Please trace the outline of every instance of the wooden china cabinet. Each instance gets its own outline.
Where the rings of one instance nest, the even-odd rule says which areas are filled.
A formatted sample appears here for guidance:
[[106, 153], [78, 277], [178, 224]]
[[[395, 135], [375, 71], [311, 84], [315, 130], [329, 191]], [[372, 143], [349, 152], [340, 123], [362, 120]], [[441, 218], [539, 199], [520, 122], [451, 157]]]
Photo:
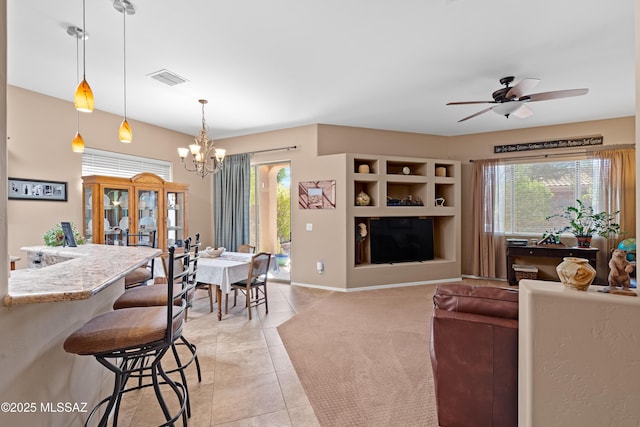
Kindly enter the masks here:
[[142, 173], [130, 178], [92, 175], [83, 177], [83, 228], [87, 241], [91, 243], [115, 245], [123, 244], [123, 231], [128, 228], [130, 233], [136, 233], [156, 230], [157, 247], [166, 250], [168, 245], [182, 246], [187, 235], [187, 209], [188, 185], [166, 181], [157, 175], [149, 173]]

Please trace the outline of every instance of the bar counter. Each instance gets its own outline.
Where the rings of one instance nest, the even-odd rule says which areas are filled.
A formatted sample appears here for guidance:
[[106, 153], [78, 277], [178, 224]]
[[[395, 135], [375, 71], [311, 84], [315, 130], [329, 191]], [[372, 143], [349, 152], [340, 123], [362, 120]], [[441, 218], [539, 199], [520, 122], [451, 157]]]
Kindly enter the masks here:
[[3, 366], [0, 377], [0, 402], [14, 402], [20, 408], [34, 409], [33, 412], [0, 412], [0, 426], [36, 426], [65, 427], [83, 425], [89, 413], [79, 411], [55, 412], [46, 408], [57, 408], [57, 404], [66, 402], [90, 409], [105, 396], [111, 393], [113, 386], [113, 375], [93, 358], [66, 353], [63, 348], [64, 340], [87, 321], [98, 315], [112, 310], [113, 303], [124, 291], [124, 275], [161, 253], [161, 249], [88, 244], [75, 247], [50, 247], [38, 246], [22, 248], [32, 260], [37, 259], [38, 263], [29, 262], [29, 266], [38, 265], [43, 267], [14, 270], [9, 273], [8, 292], [0, 309], [0, 360]]
[[82, 300], [87, 299], [114, 283], [138, 267], [144, 265], [152, 258], [162, 254], [160, 249], [141, 247], [113, 246], [93, 244], [87, 244], [74, 247], [58, 247], [36, 246], [20, 248], [29, 254], [30, 260], [36, 253], [42, 262], [44, 267], [15, 270], [11, 271], [8, 286], [8, 293], [4, 299], [4, 304], [8, 306], [37, 303]]

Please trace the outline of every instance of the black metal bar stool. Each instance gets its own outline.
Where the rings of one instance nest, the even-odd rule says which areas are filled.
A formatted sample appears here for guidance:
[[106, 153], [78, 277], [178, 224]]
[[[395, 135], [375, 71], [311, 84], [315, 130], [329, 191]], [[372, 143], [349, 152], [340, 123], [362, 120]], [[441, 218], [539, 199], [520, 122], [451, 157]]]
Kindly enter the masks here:
[[[85, 422], [85, 427], [99, 408], [107, 404], [98, 426], [106, 426], [113, 409], [113, 427], [117, 426], [119, 406], [123, 395], [127, 392], [150, 386], [154, 388], [155, 394], [166, 421], [163, 426], [173, 425], [181, 416], [184, 425], [187, 425], [186, 411], [187, 389], [184, 384], [173, 380], [163, 368], [162, 358], [182, 335], [184, 310], [186, 306], [186, 295], [190, 288], [189, 281], [190, 251], [175, 255], [175, 248], [170, 248], [166, 304], [162, 306], [146, 307], [135, 307], [117, 310], [102, 314], [90, 320], [68, 337], [64, 343], [64, 349], [69, 353], [94, 356], [100, 363], [115, 374], [113, 393], [98, 403]], [[175, 413], [171, 414], [159, 386], [166, 383], [175, 394], [179, 403], [179, 408]], [[144, 374], [151, 378], [151, 383], [139, 384], [135, 387], [127, 388], [127, 381], [129, 377]], [[175, 271], [176, 260], [183, 268]]]
[[[136, 307], [146, 307], [163, 306], [167, 304], [168, 292], [166, 283], [157, 283], [152, 285], [135, 287], [127, 290], [115, 301], [113, 306], [114, 310], [130, 309]], [[187, 388], [187, 416], [191, 415], [190, 399], [188, 399], [188, 390], [187, 381], [184, 370], [194, 362], [197, 370], [198, 382], [202, 381], [200, 364], [197, 355], [197, 350], [196, 346], [181, 335], [178, 342], [172, 344], [172, 351], [176, 360], [177, 368], [167, 371], [168, 375], [174, 372], [179, 372], [182, 382]], [[190, 263], [186, 280], [189, 288], [186, 293], [184, 300], [186, 304], [184, 314], [186, 319], [188, 307], [190, 306], [192, 301], [196, 284], [196, 277], [198, 258], [199, 258], [200, 236], [198, 232], [195, 237], [195, 243], [191, 244], [191, 238], [186, 239], [184, 251], [187, 252], [192, 251], [187, 261]], [[186, 361], [182, 361], [179, 356], [176, 345], [184, 345], [191, 353], [191, 358]], [[176, 265], [171, 265], [171, 260], [166, 268], [168, 277], [171, 277], [171, 269], [176, 269]], [[180, 300], [175, 300], [176, 304], [182, 304], [184, 299], [180, 298]], [[181, 291], [181, 289], [174, 289], [174, 294]], [[181, 261], [178, 259], [174, 264]]]
[[[125, 289], [143, 285], [154, 278], [154, 273], [155, 259], [153, 259], [146, 265], [138, 268], [125, 276]], [[156, 248], [157, 246], [156, 230], [142, 232], [135, 234], [130, 233], [129, 229], [123, 230], [123, 240], [127, 246], [140, 246]]]

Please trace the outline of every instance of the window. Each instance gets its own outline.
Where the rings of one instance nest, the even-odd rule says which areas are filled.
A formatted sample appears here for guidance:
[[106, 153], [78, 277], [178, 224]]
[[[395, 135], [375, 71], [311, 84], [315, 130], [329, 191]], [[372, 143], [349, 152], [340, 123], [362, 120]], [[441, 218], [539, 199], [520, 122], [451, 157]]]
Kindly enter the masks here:
[[601, 205], [604, 170], [603, 165], [605, 161], [598, 159], [564, 161], [502, 164], [498, 166], [499, 184], [503, 189], [497, 198], [495, 209], [496, 229], [506, 234], [517, 235], [542, 234], [546, 231], [563, 228], [566, 224], [566, 220], [559, 218], [545, 220], [549, 216], [562, 212], [566, 206], [576, 205], [576, 199], [583, 201], [587, 206], [591, 206], [597, 211], [605, 210]]
[[106, 151], [88, 148], [85, 148], [82, 159], [82, 176], [93, 175], [103, 175], [121, 177], [127, 178], [143, 172], [153, 173], [161, 177], [167, 181], [172, 181], [172, 162]]

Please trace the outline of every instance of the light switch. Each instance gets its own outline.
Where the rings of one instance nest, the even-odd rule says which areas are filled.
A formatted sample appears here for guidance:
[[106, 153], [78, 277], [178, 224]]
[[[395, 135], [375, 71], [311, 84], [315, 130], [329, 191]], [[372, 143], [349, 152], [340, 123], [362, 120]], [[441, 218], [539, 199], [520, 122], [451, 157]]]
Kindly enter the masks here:
[[313, 224], [311, 223], [306, 223], [306, 231], [312, 231], [313, 229]]

